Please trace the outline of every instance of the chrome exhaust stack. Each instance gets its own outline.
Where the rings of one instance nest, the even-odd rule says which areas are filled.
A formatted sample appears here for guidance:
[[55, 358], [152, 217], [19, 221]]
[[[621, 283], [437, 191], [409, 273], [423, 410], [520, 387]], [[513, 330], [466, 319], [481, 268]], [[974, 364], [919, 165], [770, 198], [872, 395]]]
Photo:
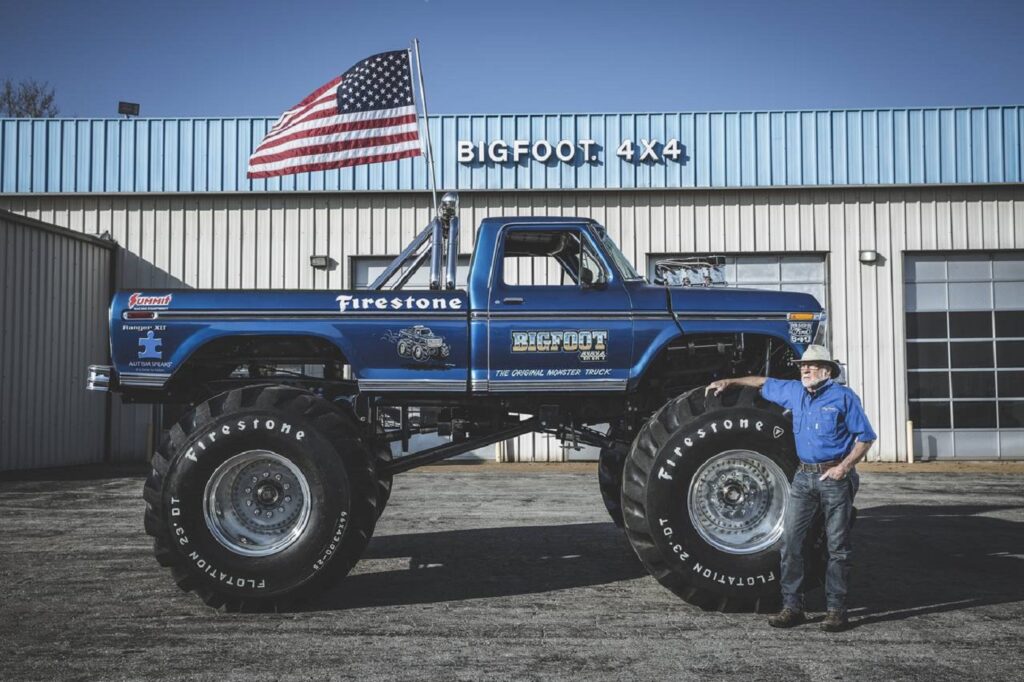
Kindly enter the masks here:
[[459, 239], [459, 220], [457, 215], [459, 200], [457, 193], [449, 192], [444, 194], [438, 209], [438, 214], [368, 287], [372, 290], [401, 289], [430, 256], [429, 286], [431, 290], [456, 289]]
[[431, 264], [429, 285], [431, 290], [437, 290], [441, 288], [444, 239], [444, 227], [441, 219], [439, 217], [433, 219], [430, 224], [432, 233], [431, 252]]
[[[435, 290], [442, 289], [442, 281], [446, 289], [455, 289], [458, 254], [458, 241], [459, 223], [457, 215], [459, 200], [457, 193], [453, 192], [448, 192], [443, 195], [438, 210], [438, 217], [432, 222], [433, 230], [430, 281], [430, 289]], [[446, 272], [442, 274], [442, 265], [445, 261], [447, 255]]]
[[460, 223], [457, 215], [459, 202], [459, 198], [456, 192], [448, 192], [442, 197], [440, 211], [442, 220], [447, 222], [446, 263], [445, 288], [453, 291], [457, 285], [457, 272], [459, 248], [459, 237]]

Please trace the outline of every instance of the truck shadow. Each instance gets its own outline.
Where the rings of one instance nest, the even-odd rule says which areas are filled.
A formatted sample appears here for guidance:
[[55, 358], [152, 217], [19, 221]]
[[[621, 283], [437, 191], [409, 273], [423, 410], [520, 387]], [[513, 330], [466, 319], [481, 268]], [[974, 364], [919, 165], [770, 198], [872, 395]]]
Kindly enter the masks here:
[[853, 535], [854, 561], [851, 591], [851, 620], [854, 627], [930, 614], [956, 611], [975, 607], [1024, 601], [1024, 523], [990, 516], [1004, 511], [1019, 514], [1024, 507], [1003, 505], [954, 505], [950, 506], [885, 505], [861, 510]]
[[[622, 532], [609, 523], [581, 524], [460, 530], [374, 537], [363, 560], [390, 562], [389, 569], [352, 575], [307, 606], [306, 610], [338, 610], [376, 606], [416, 604], [539, 593], [584, 586], [606, 585], [647, 576]], [[854, 627], [976, 607], [1024, 601], [1024, 524], [991, 515], [1004, 511], [1018, 513], [1023, 507], [988, 505], [941, 506], [886, 505], [862, 509], [854, 532], [854, 564], [851, 597], [851, 619]], [[814, 612], [824, 608], [821, 589], [811, 592], [807, 606]], [[666, 604], [675, 599], [665, 591]]]
[[609, 522], [560, 525], [492, 528], [377, 536], [372, 539], [361, 561], [402, 561], [404, 569], [350, 574], [338, 586], [306, 606], [306, 610], [329, 610], [439, 602], [546, 592], [576, 587], [607, 584], [643, 577], [647, 574], [632, 551], [622, 531]]

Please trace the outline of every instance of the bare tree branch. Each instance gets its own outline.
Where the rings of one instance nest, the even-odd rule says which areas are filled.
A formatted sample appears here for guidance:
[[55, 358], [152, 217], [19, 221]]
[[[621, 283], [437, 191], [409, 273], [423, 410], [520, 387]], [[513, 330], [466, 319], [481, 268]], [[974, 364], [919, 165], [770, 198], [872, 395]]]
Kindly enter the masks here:
[[24, 80], [17, 84], [5, 78], [0, 87], [0, 116], [40, 118], [51, 118], [57, 116], [59, 111], [54, 102], [55, 96], [54, 89], [45, 82], [39, 82], [32, 79]]

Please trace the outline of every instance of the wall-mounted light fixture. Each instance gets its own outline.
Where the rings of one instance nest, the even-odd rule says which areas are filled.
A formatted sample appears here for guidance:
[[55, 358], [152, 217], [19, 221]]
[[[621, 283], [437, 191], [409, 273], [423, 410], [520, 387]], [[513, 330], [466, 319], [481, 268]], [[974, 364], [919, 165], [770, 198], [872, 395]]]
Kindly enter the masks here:
[[329, 256], [325, 255], [310, 255], [310, 266], [315, 269], [322, 270], [332, 270], [337, 267], [337, 262]]
[[878, 252], [874, 250], [859, 250], [859, 261], [863, 264], [874, 264], [878, 262], [879, 258]]
[[119, 101], [118, 106], [118, 113], [123, 115], [127, 118], [133, 116], [138, 116], [140, 111], [140, 105], [137, 103]]

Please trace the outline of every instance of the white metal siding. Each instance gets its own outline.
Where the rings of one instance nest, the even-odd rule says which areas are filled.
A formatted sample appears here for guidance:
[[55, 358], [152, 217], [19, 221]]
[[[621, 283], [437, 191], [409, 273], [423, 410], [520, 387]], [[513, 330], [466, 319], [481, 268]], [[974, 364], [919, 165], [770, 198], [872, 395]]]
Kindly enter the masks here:
[[[633, 263], [643, 268], [648, 253], [755, 253], [830, 252], [830, 311], [834, 352], [847, 363], [850, 385], [861, 395], [881, 439], [870, 456], [891, 461], [905, 453], [906, 391], [904, 359], [903, 251], [1024, 249], [1024, 186], [982, 188], [729, 190], [693, 191], [531, 191], [463, 193], [461, 251], [470, 253], [474, 227], [485, 215], [588, 215], [605, 224]], [[282, 195], [90, 196], [0, 196], [0, 207], [89, 233], [109, 231], [139, 259], [126, 264], [123, 282], [140, 284], [164, 274], [185, 285], [220, 288], [289, 287], [342, 288], [351, 280], [351, 256], [394, 254], [425, 225], [430, 215], [429, 196], [405, 194]], [[514, 449], [516, 459], [536, 461], [560, 460], [563, 453], [552, 438], [537, 436], [521, 440]], [[340, 265], [333, 272], [316, 271], [308, 266], [309, 254], [330, 254]], [[860, 249], [876, 249], [883, 258], [877, 265], [863, 265], [857, 260]]]

